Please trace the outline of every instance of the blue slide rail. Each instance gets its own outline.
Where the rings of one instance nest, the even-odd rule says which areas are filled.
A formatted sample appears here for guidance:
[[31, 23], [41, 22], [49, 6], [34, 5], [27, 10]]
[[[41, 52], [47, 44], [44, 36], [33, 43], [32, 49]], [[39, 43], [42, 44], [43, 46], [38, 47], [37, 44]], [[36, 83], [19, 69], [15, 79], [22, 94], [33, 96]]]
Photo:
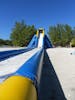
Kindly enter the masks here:
[[[33, 55], [30, 59], [21, 66], [19, 70], [16, 71], [14, 75], [17, 75], [29, 78], [30, 79], [34, 82], [35, 85], [39, 84], [40, 80], [40, 78], [42, 67], [44, 54], [44, 50], [42, 47], [37, 53]], [[27, 67], [26, 68], [26, 66], [27, 66]]]

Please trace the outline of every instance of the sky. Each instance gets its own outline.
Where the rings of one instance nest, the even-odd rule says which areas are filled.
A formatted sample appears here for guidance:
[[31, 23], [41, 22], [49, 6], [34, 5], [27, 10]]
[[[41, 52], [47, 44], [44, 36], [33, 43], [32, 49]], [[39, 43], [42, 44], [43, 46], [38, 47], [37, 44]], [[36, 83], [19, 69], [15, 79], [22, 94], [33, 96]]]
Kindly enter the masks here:
[[12, 33], [12, 29], [14, 26], [16, 21], [20, 21], [24, 20], [26, 24], [31, 25], [35, 25], [35, 26], [37, 29], [41, 27], [45, 28], [46, 32], [48, 31], [49, 27], [50, 26], [55, 25], [59, 23], [64, 24], [68, 24], [72, 26], [73, 28], [75, 25], [75, 0], [0, 0], [0, 38], [5, 39], [9, 39], [10, 37], [11, 31]]

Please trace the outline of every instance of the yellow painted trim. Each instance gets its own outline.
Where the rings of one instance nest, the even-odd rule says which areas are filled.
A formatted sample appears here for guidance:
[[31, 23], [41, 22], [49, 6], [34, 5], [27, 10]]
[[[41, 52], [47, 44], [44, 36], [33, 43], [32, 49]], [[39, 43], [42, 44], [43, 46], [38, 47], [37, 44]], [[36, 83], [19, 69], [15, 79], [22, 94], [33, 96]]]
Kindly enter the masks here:
[[44, 28], [43, 30], [43, 34], [42, 32], [44, 38]]
[[0, 100], [37, 100], [37, 95], [35, 86], [34, 86], [32, 81], [27, 78], [20, 76], [13, 76], [9, 78], [4, 81], [0, 86]]
[[[37, 38], [39, 34], [39, 29], [38, 29], [36, 34]], [[44, 29], [40, 28], [42, 31], [43, 29], [42, 35], [43, 33], [43, 38], [44, 36]]]
[[36, 35], [38, 38], [38, 29]]

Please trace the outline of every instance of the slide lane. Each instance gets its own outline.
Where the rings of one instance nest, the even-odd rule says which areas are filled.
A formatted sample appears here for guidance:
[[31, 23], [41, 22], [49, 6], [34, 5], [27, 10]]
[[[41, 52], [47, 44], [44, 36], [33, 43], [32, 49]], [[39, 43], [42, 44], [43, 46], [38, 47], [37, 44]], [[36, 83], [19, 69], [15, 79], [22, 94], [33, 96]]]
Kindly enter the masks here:
[[34, 48], [27, 48], [29, 47], [21, 49], [14, 50], [2, 51], [0, 51], [0, 61], [2, 61], [11, 57], [18, 55], [22, 53], [27, 52], [33, 49]]
[[26, 53], [20, 54], [11, 58], [5, 60], [1, 62], [0, 63], [0, 77], [2, 77], [13, 73], [17, 71], [23, 64], [37, 52], [41, 49], [38, 48], [36, 48]]

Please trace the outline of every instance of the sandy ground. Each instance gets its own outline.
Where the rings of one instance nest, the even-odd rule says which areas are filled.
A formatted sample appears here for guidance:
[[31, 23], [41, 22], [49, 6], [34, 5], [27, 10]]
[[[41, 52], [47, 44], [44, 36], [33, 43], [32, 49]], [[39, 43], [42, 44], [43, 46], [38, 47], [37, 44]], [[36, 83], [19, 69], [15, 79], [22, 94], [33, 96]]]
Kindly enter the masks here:
[[[75, 48], [54, 48], [52, 49], [47, 49], [47, 51], [49, 58], [51, 62], [57, 78], [61, 87], [62, 91], [63, 94], [64, 92], [64, 96], [65, 96], [67, 100], [75, 100], [75, 55], [72, 55], [69, 53], [74, 52]], [[62, 96], [61, 99], [52, 99], [54, 100], [65, 100], [63, 99], [62, 98]]]

